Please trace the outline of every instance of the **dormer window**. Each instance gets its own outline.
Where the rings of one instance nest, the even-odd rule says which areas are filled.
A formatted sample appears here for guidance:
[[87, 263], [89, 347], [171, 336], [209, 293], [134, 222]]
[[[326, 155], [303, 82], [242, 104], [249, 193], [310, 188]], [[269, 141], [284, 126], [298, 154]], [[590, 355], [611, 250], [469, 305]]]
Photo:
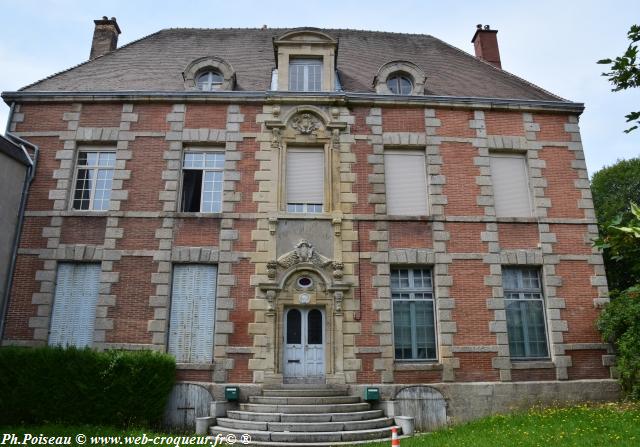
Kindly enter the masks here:
[[199, 74], [196, 81], [196, 85], [199, 90], [206, 91], [219, 90], [224, 81], [224, 79], [222, 75], [216, 71], [210, 70], [212, 71], [206, 71]]
[[322, 74], [323, 68], [322, 59], [318, 58], [291, 58], [289, 62], [289, 91], [317, 92], [322, 90]]
[[400, 73], [396, 73], [391, 75], [387, 80], [387, 86], [391, 93], [399, 95], [410, 95], [413, 89], [413, 84], [410, 78]]

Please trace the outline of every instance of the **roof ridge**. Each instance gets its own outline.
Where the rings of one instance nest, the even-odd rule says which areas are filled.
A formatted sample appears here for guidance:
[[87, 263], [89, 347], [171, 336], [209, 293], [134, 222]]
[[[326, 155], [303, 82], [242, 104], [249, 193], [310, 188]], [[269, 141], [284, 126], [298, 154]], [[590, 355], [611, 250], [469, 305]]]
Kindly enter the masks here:
[[521, 77], [510, 72], [497, 67], [492, 64], [465, 51], [451, 44], [436, 37], [430, 36], [445, 45], [453, 49], [469, 58], [480, 62], [488, 66], [492, 69], [498, 72], [506, 74], [507, 76], [515, 79], [541, 91], [554, 97], [562, 101], [571, 102], [571, 101], [567, 99], [553, 93]]
[[62, 74], [70, 71], [95, 61], [111, 55], [137, 43], [143, 40], [151, 37], [164, 31], [164, 29], [155, 32], [144, 36], [134, 40], [128, 43], [109, 52], [91, 59], [82, 62], [65, 69], [61, 70], [25, 86], [24, 86], [17, 91], [22, 91], [32, 87], [40, 83]]
[[298, 29], [316, 29], [326, 31], [342, 31], [385, 34], [403, 35], [412, 36], [435, 37], [429, 34], [399, 32], [395, 31], [371, 30], [352, 28], [329, 28], [306, 26], [301, 27], [279, 27], [265, 28], [265, 29], [257, 27], [230, 27], [214, 28], [192, 27], [171, 27], [162, 29], [159, 31], [186, 30], [208, 31], [229, 30], [264, 31], [277, 30], [288, 31]]

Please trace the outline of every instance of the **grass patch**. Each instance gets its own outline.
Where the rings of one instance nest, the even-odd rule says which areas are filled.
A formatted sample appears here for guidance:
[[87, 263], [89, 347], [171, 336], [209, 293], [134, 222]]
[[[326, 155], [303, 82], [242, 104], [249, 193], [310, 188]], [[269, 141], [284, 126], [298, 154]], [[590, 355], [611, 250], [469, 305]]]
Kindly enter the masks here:
[[[550, 447], [576, 447], [629, 446], [637, 447], [640, 443], [640, 403], [612, 403], [608, 404], [587, 404], [569, 407], [550, 407], [544, 408], [536, 407], [525, 412], [487, 417], [479, 420], [407, 439], [401, 441], [402, 447], [499, 447], [503, 446]], [[367, 447], [387, 447], [389, 443], [367, 444]]]

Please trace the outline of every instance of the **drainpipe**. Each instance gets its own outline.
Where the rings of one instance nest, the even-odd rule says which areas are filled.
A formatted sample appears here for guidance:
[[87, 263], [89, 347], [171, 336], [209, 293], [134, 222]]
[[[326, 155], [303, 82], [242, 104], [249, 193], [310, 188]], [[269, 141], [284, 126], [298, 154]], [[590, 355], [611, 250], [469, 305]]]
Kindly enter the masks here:
[[[25, 181], [22, 189], [21, 200], [18, 217], [18, 224], [16, 230], [12, 254], [9, 265], [7, 287], [6, 287], [3, 306], [0, 310], [0, 341], [4, 339], [5, 320], [9, 302], [10, 294], [12, 287], [14, 272], [18, 251], [29, 189], [31, 183], [35, 175], [39, 151], [39, 147], [8, 132], [4, 135], [21, 147], [26, 157], [30, 164], [27, 170]], [[14, 108], [14, 103], [12, 103], [8, 120], [7, 129], [9, 130]], [[33, 156], [30, 156], [28, 151], [25, 146], [31, 147], [33, 151]]]

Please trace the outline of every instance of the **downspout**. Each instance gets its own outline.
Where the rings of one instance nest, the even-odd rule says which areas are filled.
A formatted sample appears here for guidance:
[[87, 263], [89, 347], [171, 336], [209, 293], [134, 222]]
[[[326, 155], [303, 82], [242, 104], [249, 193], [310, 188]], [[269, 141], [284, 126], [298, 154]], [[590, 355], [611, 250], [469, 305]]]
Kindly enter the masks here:
[[[18, 252], [27, 200], [30, 185], [35, 175], [39, 151], [39, 147], [7, 132], [4, 134], [15, 143], [19, 144], [30, 164], [27, 170], [25, 181], [23, 185], [17, 225], [11, 259], [10, 259], [7, 285], [4, 296], [3, 306], [0, 310], [0, 343], [4, 337], [5, 321], [14, 275], [14, 271]], [[9, 130], [14, 108], [14, 103], [12, 103], [7, 126]], [[33, 150], [33, 156], [30, 156], [25, 146], [30, 146]]]

